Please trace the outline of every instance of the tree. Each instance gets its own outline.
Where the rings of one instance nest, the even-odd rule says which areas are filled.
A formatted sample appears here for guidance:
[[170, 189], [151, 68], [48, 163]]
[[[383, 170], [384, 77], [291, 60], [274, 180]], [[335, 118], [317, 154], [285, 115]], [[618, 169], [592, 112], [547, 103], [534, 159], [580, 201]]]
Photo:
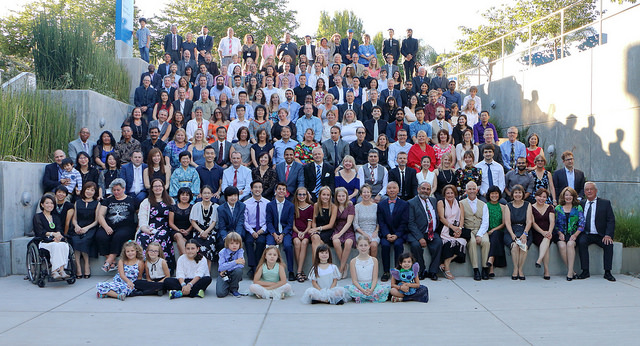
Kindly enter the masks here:
[[[562, 8], [575, 3], [575, 5], [565, 11], [564, 20], [565, 32], [582, 26], [595, 21], [598, 15], [595, 4], [595, 0], [581, 2], [574, 0], [522, 0], [511, 6], [492, 7], [481, 15], [489, 22], [480, 26], [476, 29], [460, 26], [463, 37], [456, 42], [456, 48], [460, 51], [464, 51], [478, 47], [473, 53], [460, 57], [458, 66], [451, 62], [445, 65], [453, 70], [462, 71], [477, 67], [491, 80], [492, 70], [496, 60], [502, 56], [503, 50], [501, 40], [484, 46], [487, 43]], [[558, 36], [560, 32], [560, 15], [558, 15], [531, 25], [531, 38], [529, 38], [529, 30], [520, 30], [515, 33], [504, 38], [504, 54], [507, 55], [513, 52], [518, 45], [531, 40], [532, 44]], [[559, 40], [553, 40], [544, 47], [555, 55], [561, 49]], [[438, 56], [438, 62], [459, 54], [455, 52]], [[571, 34], [575, 37], [584, 34], [584, 30]], [[567, 42], [573, 37], [566, 37]]]
[[328, 39], [335, 33], [339, 33], [342, 37], [346, 37], [348, 29], [354, 29], [354, 38], [360, 41], [362, 36], [365, 32], [363, 28], [362, 20], [352, 11], [345, 10], [341, 12], [335, 11], [332, 19], [326, 11], [321, 11], [318, 29], [316, 35], [318, 38], [325, 37]]
[[196, 37], [203, 25], [207, 25], [210, 35], [214, 36], [214, 47], [217, 47], [219, 39], [225, 36], [228, 27], [234, 28], [235, 36], [242, 38], [246, 34], [252, 34], [257, 43], [263, 42], [265, 35], [271, 35], [275, 43], [287, 32], [293, 32], [298, 26], [296, 19], [297, 11], [288, 9], [288, 0], [255, 1], [251, 0], [236, 0], [232, 1], [216, 0], [204, 1], [176, 0], [167, 4], [162, 11], [163, 15], [153, 19], [158, 24], [151, 30], [155, 45], [162, 46], [162, 38], [168, 33], [171, 24], [177, 24], [179, 33], [184, 37], [187, 32], [194, 33]]
[[376, 49], [378, 62], [380, 66], [384, 65], [386, 63], [385, 62], [382, 56], [383, 43], [384, 39], [383, 34], [382, 32], [377, 32], [373, 38], [372, 43]]

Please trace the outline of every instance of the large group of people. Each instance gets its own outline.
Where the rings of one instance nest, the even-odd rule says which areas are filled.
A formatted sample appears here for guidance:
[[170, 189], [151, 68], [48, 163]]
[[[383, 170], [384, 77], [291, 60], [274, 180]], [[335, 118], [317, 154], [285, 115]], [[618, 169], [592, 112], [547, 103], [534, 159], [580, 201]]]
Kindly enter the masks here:
[[[287, 33], [277, 47], [268, 35], [259, 49], [250, 33], [240, 42], [230, 27], [217, 48], [220, 65], [213, 61], [213, 42], [205, 26], [194, 44], [191, 33], [184, 42], [173, 25], [164, 42], [164, 63], [156, 70], [152, 63], [135, 92], [135, 107], [121, 126], [122, 138], [117, 142], [110, 131], [103, 131], [94, 143], [88, 128], [82, 128], [66, 152], [57, 149], [42, 178], [45, 192], [33, 225], [42, 247], [51, 251], [55, 277], [64, 277], [65, 236], [77, 252], [77, 278], [90, 277], [88, 256], [96, 250], [105, 259], [101, 270], [118, 272], [112, 281], [98, 285], [98, 296], [120, 298], [169, 290], [171, 298], [203, 296], [211, 280], [211, 263], [218, 261], [217, 296], [240, 295], [237, 287], [245, 267], [253, 283], [249, 291], [262, 298], [282, 298], [293, 293], [288, 281], [313, 281], [313, 287], [302, 298], [307, 302], [383, 301], [387, 299], [427, 301], [429, 296], [419, 280], [454, 279], [451, 267], [469, 260], [476, 280], [490, 280], [496, 267], [506, 267], [507, 250], [513, 263], [512, 280], [525, 280], [523, 265], [532, 242], [541, 248], [535, 267], [544, 267], [543, 278], [549, 279], [549, 246], [555, 242], [567, 269], [566, 280], [589, 278], [588, 244], [604, 247], [605, 278], [611, 281], [614, 217], [610, 202], [598, 196], [596, 183], [585, 181], [584, 174], [574, 167], [574, 156], [569, 150], [562, 154], [563, 168], [551, 173], [544, 168], [547, 162], [537, 134], [529, 134], [526, 144], [519, 141], [517, 127], [508, 127], [508, 138], [498, 145], [498, 133], [473, 86], [464, 99], [439, 66], [431, 78], [415, 59], [418, 47], [410, 29], [401, 45], [390, 30], [382, 48], [387, 64], [380, 66], [368, 34], [360, 45], [350, 29], [344, 39], [338, 33], [313, 45], [309, 36], [299, 48]], [[581, 274], [574, 272], [575, 248], [579, 248]], [[338, 288], [336, 282], [351, 275], [353, 285]], [[381, 249], [382, 273], [378, 278], [377, 249]], [[404, 82], [397, 64], [401, 54], [404, 58]], [[303, 266], [310, 251], [313, 268]], [[353, 247], [359, 253], [349, 262]]]

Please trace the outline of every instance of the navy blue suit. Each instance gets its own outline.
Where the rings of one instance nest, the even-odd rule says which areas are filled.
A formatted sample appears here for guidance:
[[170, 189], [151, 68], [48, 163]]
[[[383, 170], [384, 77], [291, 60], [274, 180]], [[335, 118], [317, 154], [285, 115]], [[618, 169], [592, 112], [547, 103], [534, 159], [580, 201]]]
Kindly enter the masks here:
[[398, 237], [393, 243], [395, 259], [394, 264], [398, 262], [399, 257], [404, 251], [403, 245], [406, 238], [405, 234], [407, 230], [409, 214], [409, 203], [397, 197], [393, 212], [391, 213], [389, 204], [389, 199], [386, 198], [379, 202], [377, 208], [377, 218], [379, 226], [379, 234], [382, 250], [381, 257], [382, 255], [383, 268], [385, 273], [390, 271], [390, 251], [392, 243], [386, 237], [391, 234]]
[[42, 181], [43, 186], [45, 192], [52, 192], [60, 183], [59, 174], [58, 169], [59, 171], [59, 167], [55, 162], [49, 164], [45, 166], [45, 170]]
[[[147, 196], [147, 191], [144, 189], [137, 194], [130, 190], [133, 185], [134, 177], [134, 168], [133, 163], [130, 163], [123, 165], [120, 171], [120, 177], [125, 180], [126, 186], [126, 193], [135, 199], [138, 206]], [[147, 169], [147, 164], [142, 163], [141, 167], [143, 172], [146, 167]]]
[[218, 207], [218, 222], [217, 226], [219, 235], [218, 244], [221, 245], [220, 250], [223, 246], [224, 240], [229, 232], [236, 232], [244, 239], [245, 230], [244, 229], [245, 211], [246, 205], [239, 201], [235, 204], [233, 215], [227, 201]]
[[[196, 48], [199, 52], [203, 50], [204, 50], [210, 54], [213, 47], [213, 37], [209, 35], [205, 35], [207, 36], [199, 36], [196, 40]], [[197, 57], [198, 63], [203, 62], [204, 62], [204, 57], [202, 57], [199, 53]]]
[[144, 113], [149, 121], [153, 120], [152, 116], [153, 114], [153, 109], [155, 105], [157, 99], [156, 90], [151, 86], [145, 89], [143, 85], [135, 89], [134, 98], [134, 105], [137, 107], [142, 107], [146, 105], [147, 109]]
[[285, 179], [286, 174], [286, 162], [282, 162], [276, 165], [276, 171], [278, 178], [278, 182], [284, 182], [287, 186], [287, 190], [290, 195], [286, 198], [291, 201], [295, 196], [295, 192], [298, 187], [304, 186], [303, 166], [299, 163], [294, 161], [291, 165], [290, 171], [289, 172], [288, 179]]
[[359, 53], [359, 43], [354, 37], [351, 41], [351, 45], [349, 45], [348, 38], [343, 38], [341, 41], [339, 48], [339, 51], [342, 57], [343, 63], [347, 64], [352, 62], [351, 57], [352, 53]]
[[[292, 234], [294, 215], [294, 207], [293, 203], [285, 199], [282, 209], [281, 218], [278, 217], [277, 200], [274, 200], [268, 203], [266, 209], [266, 225], [268, 234], [267, 237], [267, 245], [277, 245], [274, 235], [284, 234], [282, 245], [286, 255], [288, 271], [293, 272], [294, 265], [293, 258]], [[278, 229], [282, 226], [282, 232]]]
[[146, 72], [141, 75], [140, 84], [139, 86], [143, 86], [143, 83], [144, 77], [149, 76], [151, 80], [151, 85], [154, 89], [159, 90], [162, 86], [163, 82], [162, 78], [164, 78], [158, 72], [154, 72], [154, 74], [152, 78], [149, 72]]
[[380, 94], [380, 99], [384, 100], [386, 101], [389, 96], [393, 96], [394, 97], [399, 108], [403, 107], [401, 95], [400, 91], [396, 89], [393, 89], [393, 91], [390, 95], [389, 88], [382, 90]]
[[[391, 121], [393, 122], [389, 122], [386, 128], [386, 134], [390, 143], [392, 143], [396, 141], [396, 121]], [[408, 135], [407, 142], [412, 142], [410, 135], [410, 129], [409, 125], [403, 122], [403, 124], [402, 128], [406, 130]]]
[[[331, 87], [328, 91], [330, 93], [334, 96], [335, 100], [339, 100], [339, 92], [337, 86], [333, 86], [335, 87]], [[346, 94], [348, 90], [346, 87], [343, 87], [343, 101], [347, 102], [346, 101]]]

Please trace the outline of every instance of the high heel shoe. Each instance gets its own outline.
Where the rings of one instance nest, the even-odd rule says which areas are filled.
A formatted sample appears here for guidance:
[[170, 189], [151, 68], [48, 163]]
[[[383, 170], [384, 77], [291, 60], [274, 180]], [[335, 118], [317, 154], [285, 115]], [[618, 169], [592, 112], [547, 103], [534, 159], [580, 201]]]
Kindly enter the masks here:
[[541, 264], [540, 264], [537, 262], [535, 262], [535, 267], [537, 268], [541, 268]]

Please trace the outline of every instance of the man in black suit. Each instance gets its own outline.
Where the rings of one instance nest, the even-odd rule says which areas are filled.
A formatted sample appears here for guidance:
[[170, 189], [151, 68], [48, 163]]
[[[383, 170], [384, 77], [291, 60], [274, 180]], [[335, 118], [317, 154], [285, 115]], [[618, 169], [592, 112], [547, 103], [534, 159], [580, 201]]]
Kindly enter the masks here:
[[617, 281], [611, 273], [613, 252], [613, 242], [615, 226], [615, 216], [610, 201], [597, 197], [597, 185], [593, 182], [586, 182], [584, 185], [584, 191], [586, 198], [581, 202], [585, 215], [585, 225], [584, 230], [577, 239], [582, 272], [577, 279], [585, 279], [590, 277], [589, 266], [589, 257], [588, 248], [590, 244], [595, 244], [601, 247], [604, 251], [603, 261], [604, 263], [604, 278], [610, 281]]
[[388, 28], [389, 38], [383, 41], [382, 56], [385, 56], [390, 53], [393, 57], [394, 64], [398, 64], [397, 63], [400, 53], [400, 46], [399, 41], [393, 38], [394, 32], [393, 28]]
[[[384, 105], [384, 101], [379, 98], [379, 92], [375, 89], [369, 91], [369, 95], [368, 96], [369, 100], [363, 103], [362, 108], [362, 117], [361, 121], [364, 122], [372, 118], [372, 113], [374, 106], [378, 106], [381, 110]], [[388, 122], [385, 118], [384, 120]]]
[[220, 75], [220, 71], [219, 71], [217, 63], [213, 60], [211, 53], [207, 53], [205, 56], [204, 62], [203, 63], [206, 67], [209, 73], [211, 73], [214, 77]]
[[346, 91], [346, 102], [338, 106], [338, 122], [342, 122], [344, 113], [346, 110], [350, 109], [354, 111], [356, 116], [357, 121], [362, 119], [361, 106], [355, 102], [355, 97], [353, 91]]
[[399, 108], [401, 109], [404, 107], [401, 96], [399, 90], [395, 89], [395, 80], [392, 78], [388, 78], [387, 81], [387, 88], [382, 90], [380, 96], [381, 99], [386, 100], [389, 96], [393, 96], [394, 97]]
[[184, 119], [185, 123], [191, 120], [191, 114], [193, 106], [193, 101], [186, 98], [187, 94], [185, 89], [181, 87], [178, 90], [178, 98], [173, 103], [174, 112], [179, 111], [184, 115]]
[[227, 130], [224, 126], [219, 126], [216, 130], [217, 141], [214, 142], [210, 145], [214, 148], [216, 160], [216, 164], [217, 164], [224, 169], [230, 166], [230, 151], [231, 143], [227, 139]]
[[359, 49], [359, 43], [357, 39], [353, 38], [354, 34], [354, 29], [348, 29], [347, 33], [347, 37], [342, 39], [340, 44], [339, 51], [343, 59], [343, 63], [348, 65], [352, 63], [352, 53], [358, 53]]
[[303, 169], [304, 181], [305, 186], [310, 193], [314, 203], [317, 199], [320, 188], [324, 186], [328, 186], [334, 191], [335, 182], [334, 167], [328, 163], [324, 163], [324, 155], [321, 147], [315, 147], [312, 152], [313, 159], [313, 163], [306, 164]]
[[377, 217], [379, 228], [380, 243], [382, 250], [383, 273], [381, 281], [385, 282], [388, 281], [390, 274], [390, 254], [391, 246], [393, 246], [395, 258], [394, 263], [397, 263], [400, 256], [404, 251], [404, 243], [406, 236], [409, 213], [409, 206], [407, 202], [397, 197], [399, 188], [397, 183], [390, 181], [387, 187], [387, 198], [380, 201], [377, 206]]
[[394, 181], [398, 183], [399, 188], [399, 192], [398, 196], [403, 200], [408, 201], [416, 196], [418, 183], [416, 175], [416, 170], [406, 166], [408, 161], [408, 154], [404, 152], [398, 153], [396, 158], [397, 166], [389, 171], [389, 181]]
[[157, 90], [156, 95], [156, 102], [161, 102], [161, 95], [162, 91], [166, 91], [168, 94], [169, 98], [169, 102], [173, 103], [175, 94], [176, 88], [172, 86], [173, 80], [174, 79], [170, 76], [164, 76], [163, 79], [163, 86]]
[[[425, 82], [428, 86], [430, 83], [430, 78], [426, 75], [427, 71], [426, 67], [425, 66], [421, 66], [418, 68], [418, 72], [417, 76], [412, 78], [413, 90], [414, 94], [418, 94], [421, 90], [421, 85]], [[462, 107], [461, 105], [458, 106]]]
[[67, 157], [63, 150], [56, 150], [53, 154], [54, 162], [49, 164], [45, 166], [45, 170], [42, 181], [43, 186], [45, 192], [52, 192], [56, 187], [60, 185], [64, 185], [69, 184], [60, 180], [59, 173], [62, 169], [60, 166], [61, 162]]
[[[382, 110], [381, 106], [373, 106], [372, 114], [372, 118], [364, 122], [364, 125], [366, 132], [365, 140], [369, 142], [377, 141], [379, 134], [386, 134], [386, 130], [389, 123], [381, 118], [382, 114]], [[375, 128], [377, 124], [377, 129]]]
[[430, 90], [437, 90], [439, 87], [443, 91], [447, 90], [449, 81], [448, 80], [444, 75], [444, 71], [443, 67], [439, 66], [436, 69], [436, 76], [431, 79]]
[[202, 26], [202, 35], [197, 38], [196, 42], [196, 46], [198, 53], [197, 60], [199, 64], [205, 61], [205, 57], [207, 53], [210, 53], [213, 47], [213, 37], [208, 35], [209, 30], [207, 26]]
[[183, 37], [177, 34], [177, 25], [173, 24], [170, 30], [172, 32], [165, 36], [164, 41], [164, 48], [165, 52], [170, 54], [173, 63], [177, 63], [180, 59], [180, 55], [179, 52], [182, 45], [183, 41]]
[[148, 121], [153, 120], [153, 109], [157, 99], [156, 91], [151, 85], [151, 80], [149, 76], [143, 77], [143, 85], [136, 88], [134, 94], [134, 104], [136, 107], [140, 107], [143, 114], [146, 114]]
[[560, 194], [563, 189], [568, 186], [573, 188], [577, 193], [580, 198], [584, 197], [584, 192], [585, 178], [583, 172], [574, 168], [574, 158], [573, 153], [569, 151], [562, 152], [561, 158], [565, 167], [557, 170], [553, 174], [553, 181], [557, 199], [559, 199]]
[[[420, 279], [429, 278], [433, 280], [437, 280], [437, 272], [439, 268], [443, 243], [439, 235], [436, 231], [438, 228], [438, 218], [436, 210], [436, 199], [428, 196], [431, 194], [431, 184], [425, 181], [418, 186], [418, 195], [409, 201], [409, 214], [408, 233], [407, 240], [410, 244], [412, 254], [419, 264], [421, 272]], [[428, 247], [431, 258], [429, 268], [425, 267], [423, 248]]]
[[316, 59], [315, 53], [316, 49], [316, 46], [311, 44], [311, 37], [310, 35], [306, 35], [304, 39], [305, 40], [305, 44], [301, 46], [299, 51], [299, 55], [306, 55], [310, 65], [313, 65]]
[[165, 53], [163, 57], [164, 58], [164, 62], [160, 64], [158, 68], [158, 72], [163, 79], [165, 76], [170, 74], [171, 56], [169, 53]]
[[[400, 90], [400, 97], [403, 105], [407, 107], [410, 107], [410, 98], [415, 94], [413, 91], [413, 82], [409, 79], [404, 82], [404, 89]], [[415, 108], [418, 109], [419, 105]]]
[[404, 62], [405, 80], [409, 81], [412, 77], [415, 65], [415, 63], [418, 51], [418, 40], [412, 37], [413, 30], [410, 27], [407, 31], [407, 37], [402, 42], [401, 52], [404, 57]]
[[149, 64], [148, 68], [148, 72], [143, 73], [141, 76], [140, 82], [140, 86], [144, 85], [143, 84], [144, 77], [149, 76], [151, 80], [151, 85], [154, 89], [159, 90], [162, 86], [162, 76], [158, 73], [155, 72], [155, 65], [151, 64]]
[[339, 126], [335, 125], [330, 129], [330, 134], [331, 138], [326, 140], [322, 143], [322, 147], [324, 156], [329, 163], [333, 164], [334, 168], [340, 166], [344, 157], [350, 154], [349, 143], [342, 140], [341, 135], [341, 130]]

